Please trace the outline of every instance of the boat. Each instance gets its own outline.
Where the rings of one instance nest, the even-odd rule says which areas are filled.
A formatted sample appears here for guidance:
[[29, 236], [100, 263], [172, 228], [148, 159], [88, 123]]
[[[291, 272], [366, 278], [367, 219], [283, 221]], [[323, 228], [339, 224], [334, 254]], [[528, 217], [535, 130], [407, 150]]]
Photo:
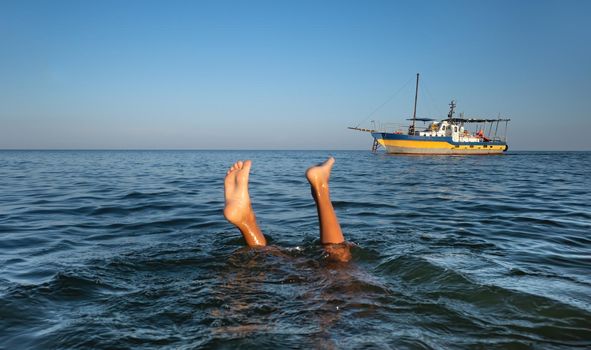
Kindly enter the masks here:
[[[499, 117], [495, 119], [476, 118], [465, 118], [461, 113], [459, 118], [455, 116], [456, 103], [453, 99], [449, 104], [450, 108], [447, 117], [441, 120], [429, 118], [416, 118], [418, 94], [419, 75], [417, 73], [413, 117], [407, 120], [412, 122], [406, 130], [399, 128], [392, 131], [354, 127], [348, 127], [351, 129], [370, 133], [374, 139], [371, 152], [376, 152], [379, 147], [383, 147], [388, 154], [410, 154], [433, 155], [439, 154], [454, 155], [476, 154], [480, 155], [489, 154], [500, 154], [507, 151], [508, 147], [506, 135], [509, 119]], [[422, 128], [417, 128], [417, 122], [422, 122], [426, 125]], [[499, 127], [504, 125], [504, 132], [499, 133]]]

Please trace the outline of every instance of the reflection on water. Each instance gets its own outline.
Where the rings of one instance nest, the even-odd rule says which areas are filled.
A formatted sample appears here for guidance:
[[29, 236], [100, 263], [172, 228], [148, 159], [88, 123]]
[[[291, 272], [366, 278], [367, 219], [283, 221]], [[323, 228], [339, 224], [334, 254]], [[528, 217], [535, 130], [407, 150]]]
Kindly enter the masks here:
[[[566, 348], [591, 346], [591, 238], [589, 153], [516, 153], [495, 157], [396, 157], [358, 152], [332, 152], [337, 160], [331, 182], [334, 205], [348, 240], [355, 242], [350, 263], [330, 262], [318, 243], [317, 214], [302, 171], [326, 157], [328, 152], [96, 152], [0, 152], [0, 348], [329, 348]], [[246, 249], [239, 233], [223, 220], [222, 177], [231, 161], [253, 158], [250, 192], [259, 221], [272, 246], [261, 249]]]

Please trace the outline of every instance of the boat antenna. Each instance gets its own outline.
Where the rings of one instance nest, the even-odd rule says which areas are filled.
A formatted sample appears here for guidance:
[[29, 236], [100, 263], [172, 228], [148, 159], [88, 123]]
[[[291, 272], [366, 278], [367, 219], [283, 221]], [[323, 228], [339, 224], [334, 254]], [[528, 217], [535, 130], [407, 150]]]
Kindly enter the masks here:
[[450, 110], [448, 114], [448, 118], [451, 119], [453, 118], [455, 111], [456, 104], [455, 100], [452, 99], [449, 105], [450, 106]]
[[414, 103], [413, 117], [412, 130], [412, 134], [414, 135], [416, 120], [416, 113], [418, 94], [419, 77], [419, 73], [417, 73], [416, 80], [415, 98]]

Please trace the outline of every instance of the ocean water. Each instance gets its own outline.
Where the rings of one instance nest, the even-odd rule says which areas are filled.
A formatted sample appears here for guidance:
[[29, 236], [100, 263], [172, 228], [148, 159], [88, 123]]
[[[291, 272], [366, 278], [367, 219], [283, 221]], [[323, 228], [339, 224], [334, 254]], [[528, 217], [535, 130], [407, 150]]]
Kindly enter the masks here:
[[[0, 348], [95, 349], [293, 348], [346, 349], [372, 348], [419, 349], [547, 349], [591, 348], [591, 152], [512, 152], [498, 156], [391, 156], [359, 151], [4, 151], [0, 153]], [[355, 243], [350, 264], [328, 262], [319, 244], [316, 211], [304, 174], [305, 169], [330, 155], [337, 159], [331, 179], [332, 200], [347, 239]], [[223, 219], [223, 175], [232, 162], [239, 159], [253, 159], [250, 190], [258, 221], [272, 246], [265, 249], [247, 249], [238, 231]]]

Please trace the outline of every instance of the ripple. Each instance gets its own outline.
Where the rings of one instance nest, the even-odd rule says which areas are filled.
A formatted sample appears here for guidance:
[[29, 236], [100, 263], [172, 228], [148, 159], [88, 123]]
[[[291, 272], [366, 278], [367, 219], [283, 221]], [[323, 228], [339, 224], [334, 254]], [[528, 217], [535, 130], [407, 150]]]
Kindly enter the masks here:
[[[337, 158], [331, 181], [331, 198], [347, 239], [355, 243], [350, 264], [331, 263], [319, 243], [316, 210], [302, 171], [326, 157], [327, 152], [250, 151], [34, 152], [1, 151], [0, 156], [0, 310], [0, 347], [13, 348], [436, 348], [589, 348], [591, 323], [591, 251], [588, 165], [591, 153], [512, 153], [499, 157], [397, 157], [365, 152], [334, 152]], [[223, 219], [223, 175], [233, 160], [253, 158], [250, 191], [258, 220], [271, 245], [264, 249], [246, 249], [240, 233]]]

